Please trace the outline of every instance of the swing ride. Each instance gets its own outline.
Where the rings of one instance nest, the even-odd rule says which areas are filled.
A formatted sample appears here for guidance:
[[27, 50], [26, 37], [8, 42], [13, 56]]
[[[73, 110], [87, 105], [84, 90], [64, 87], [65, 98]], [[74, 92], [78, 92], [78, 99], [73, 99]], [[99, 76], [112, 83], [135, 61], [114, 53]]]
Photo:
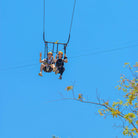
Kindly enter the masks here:
[[[66, 54], [66, 49], [69, 43], [70, 39], [71, 32], [72, 28], [73, 20], [76, 4], [76, 0], [74, 0], [74, 5], [72, 15], [70, 26], [69, 34], [68, 37], [67, 42], [61, 43], [58, 42], [58, 40], [55, 42], [47, 41], [45, 38], [46, 34], [45, 29], [45, 0], [44, 1], [44, 8], [43, 25], [43, 33], [44, 49], [44, 58], [45, 59], [41, 60], [42, 56], [42, 53], [40, 53], [40, 63], [42, 63], [41, 66], [39, 76], [42, 76], [42, 70], [46, 72], [52, 72], [52, 71], [56, 73], [54, 74], [58, 74], [59, 72], [60, 76], [59, 79], [62, 79], [62, 75], [65, 70], [64, 66], [65, 65], [63, 64], [68, 62]], [[59, 46], [62, 47], [63, 47], [64, 52], [60, 51], [59, 50]], [[52, 45], [52, 50], [49, 49], [49, 45]], [[56, 53], [56, 56], [54, 60], [53, 54]]]

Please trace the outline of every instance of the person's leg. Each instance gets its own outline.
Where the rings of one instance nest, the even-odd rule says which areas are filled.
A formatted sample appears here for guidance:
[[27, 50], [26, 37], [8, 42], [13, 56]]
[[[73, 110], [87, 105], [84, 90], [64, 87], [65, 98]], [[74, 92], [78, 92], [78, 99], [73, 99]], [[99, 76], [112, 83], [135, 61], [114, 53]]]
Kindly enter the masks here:
[[42, 73], [42, 71], [45, 66], [44, 64], [41, 64], [39, 76], [43, 76]]
[[42, 72], [42, 71], [45, 66], [46, 65], [42, 64], [41, 63], [40, 72]]
[[57, 75], [59, 73], [59, 69], [60, 69], [57, 65], [55, 68], [55, 74]]
[[52, 63], [51, 68], [54, 68], [56, 66], [53, 64]]
[[54, 73], [57, 69], [55, 66], [55, 64], [52, 64], [51, 67], [53, 70]]
[[59, 79], [62, 79], [62, 76], [65, 70], [64, 66], [63, 68], [62, 66], [59, 71], [60, 75]]

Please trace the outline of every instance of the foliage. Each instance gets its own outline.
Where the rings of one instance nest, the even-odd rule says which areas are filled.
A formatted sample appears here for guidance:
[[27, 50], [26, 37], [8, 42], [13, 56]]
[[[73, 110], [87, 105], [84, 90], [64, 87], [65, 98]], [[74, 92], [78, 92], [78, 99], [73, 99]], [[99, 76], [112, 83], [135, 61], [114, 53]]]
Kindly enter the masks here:
[[131, 67], [129, 63], [125, 63], [125, 67], [127, 66], [131, 72], [133, 77], [132, 79], [128, 79], [125, 75], [121, 75], [120, 79], [119, 84], [116, 88], [121, 92], [123, 92], [122, 100], [114, 101], [114, 102], [109, 104], [109, 101], [103, 103], [104, 109], [101, 109], [98, 111], [101, 116], [110, 115], [114, 118], [121, 118], [123, 119], [122, 124], [123, 122], [123, 134], [126, 136], [132, 136], [132, 137], [138, 134], [138, 81], [137, 74], [138, 62], [135, 63], [137, 64], [133, 66], [133, 68]]
[[105, 118], [107, 116], [112, 116], [114, 119], [119, 117], [122, 122], [122, 131], [123, 135], [132, 137], [137, 135], [138, 133], [138, 62], [136, 62], [136, 63], [132, 68], [131, 65], [129, 63], [125, 63], [124, 66], [124, 67], [128, 67], [128, 68], [131, 73], [132, 78], [130, 79], [128, 79], [125, 75], [121, 74], [121, 75], [118, 87], [117, 85], [116, 87], [122, 94], [121, 100], [119, 100], [111, 102], [102, 100], [99, 97], [98, 100], [99, 102], [97, 103], [89, 101], [86, 101], [83, 96], [83, 94], [78, 94], [77, 98], [75, 98], [73, 88], [75, 87], [71, 86], [69, 86], [65, 89], [68, 91], [72, 90], [73, 98], [62, 98], [65, 99], [70, 99], [79, 101], [85, 103], [94, 104], [98, 105], [103, 108], [98, 110], [99, 114]]

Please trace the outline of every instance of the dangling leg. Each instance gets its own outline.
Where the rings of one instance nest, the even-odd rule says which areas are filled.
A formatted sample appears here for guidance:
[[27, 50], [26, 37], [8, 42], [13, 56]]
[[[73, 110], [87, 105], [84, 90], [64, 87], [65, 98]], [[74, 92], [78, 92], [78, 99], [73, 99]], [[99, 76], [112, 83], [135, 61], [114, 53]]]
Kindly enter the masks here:
[[59, 72], [59, 67], [57, 65], [55, 68], [55, 74], [57, 75]]
[[45, 66], [44, 64], [41, 64], [40, 71], [41, 72], [37, 75], [42, 76], [43, 76], [42, 73], [42, 71]]
[[60, 75], [59, 79], [62, 79], [63, 71], [64, 73], [65, 69], [64, 67], [61, 67], [59, 71]]
[[55, 64], [52, 64], [51, 67], [53, 70], [54, 73], [57, 69], [55, 66]]

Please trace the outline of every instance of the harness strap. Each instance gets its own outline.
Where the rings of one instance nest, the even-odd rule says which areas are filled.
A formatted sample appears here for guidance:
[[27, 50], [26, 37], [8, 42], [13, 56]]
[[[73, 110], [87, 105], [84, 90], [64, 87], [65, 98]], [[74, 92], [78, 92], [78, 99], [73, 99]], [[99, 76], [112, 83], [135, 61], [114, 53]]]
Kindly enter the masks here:
[[58, 54], [58, 42], [57, 45], [57, 49], [56, 54]]
[[53, 49], [52, 53], [54, 53], [54, 42], [53, 45]]
[[47, 58], [48, 50], [48, 43], [45, 43], [44, 56], [44, 58]]
[[65, 44], [64, 47], [64, 54], [66, 54], [66, 50], [67, 44]]

